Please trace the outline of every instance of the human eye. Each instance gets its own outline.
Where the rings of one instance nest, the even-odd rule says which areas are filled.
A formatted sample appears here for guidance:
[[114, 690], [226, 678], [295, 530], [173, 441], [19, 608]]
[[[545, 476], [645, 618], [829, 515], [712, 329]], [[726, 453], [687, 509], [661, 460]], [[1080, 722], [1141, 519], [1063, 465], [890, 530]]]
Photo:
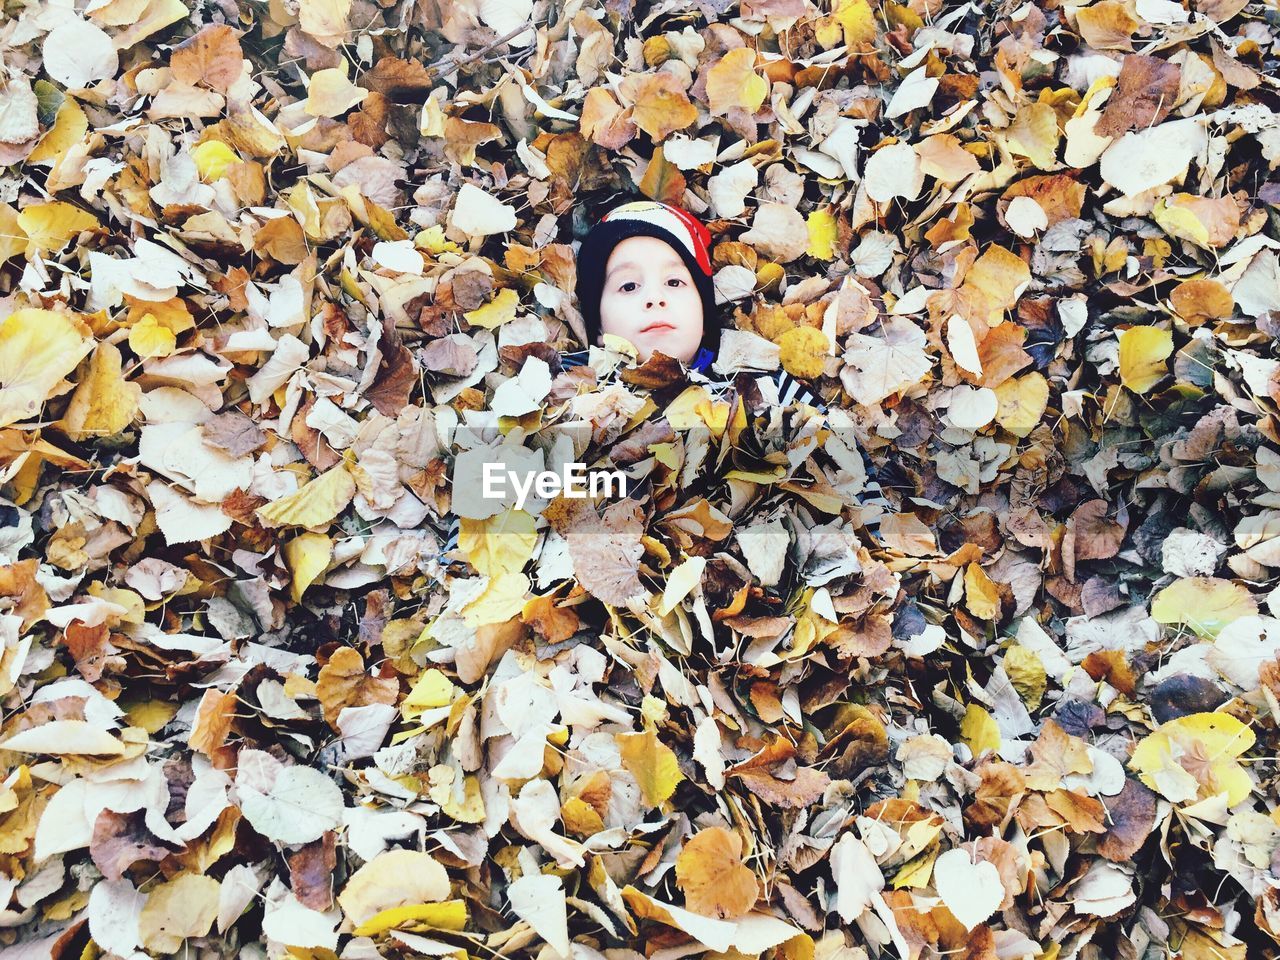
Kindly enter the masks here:
[[684, 282], [682, 278], [674, 277], [668, 280], [668, 285], [673, 286], [683, 286]]
[[625, 281], [620, 285], [619, 290], [623, 292], [632, 292], [639, 286], [633, 281]]

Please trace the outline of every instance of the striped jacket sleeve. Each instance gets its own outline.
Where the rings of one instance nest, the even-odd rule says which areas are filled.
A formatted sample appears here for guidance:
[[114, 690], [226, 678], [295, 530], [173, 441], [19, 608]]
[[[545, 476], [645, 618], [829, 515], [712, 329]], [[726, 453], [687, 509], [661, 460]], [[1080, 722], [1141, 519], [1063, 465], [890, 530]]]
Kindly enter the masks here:
[[779, 369], [773, 376], [773, 382], [777, 388], [780, 404], [785, 407], [795, 403], [801, 403], [815, 408], [822, 412], [826, 412], [826, 406], [802, 383], [784, 370]]
[[[784, 370], [780, 370], [771, 376], [777, 389], [780, 404], [784, 407], [798, 403], [807, 405], [825, 413], [827, 409], [826, 405], [800, 381]], [[890, 512], [893, 508], [883, 494], [875, 465], [865, 450], [859, 444], [859, 450], [862, 456], [867, 479], [861, 495], [861, 500], [864, 505], [876, 506], [885, 512]], [[878, 515], [867, 521], [865, 525], [871, 529], [879, 526], [880, 519]]]

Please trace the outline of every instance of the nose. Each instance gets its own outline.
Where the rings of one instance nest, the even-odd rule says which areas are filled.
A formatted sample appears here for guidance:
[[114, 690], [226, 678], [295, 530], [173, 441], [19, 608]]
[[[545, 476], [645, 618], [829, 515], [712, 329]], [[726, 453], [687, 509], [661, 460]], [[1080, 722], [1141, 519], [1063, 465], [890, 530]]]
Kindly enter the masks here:
[[656, 295], [651, 293], [646, 298], [646, 309], [651, 309], [657, 306], [662, 308], [666, 307], [665, 297], [661, 295]]

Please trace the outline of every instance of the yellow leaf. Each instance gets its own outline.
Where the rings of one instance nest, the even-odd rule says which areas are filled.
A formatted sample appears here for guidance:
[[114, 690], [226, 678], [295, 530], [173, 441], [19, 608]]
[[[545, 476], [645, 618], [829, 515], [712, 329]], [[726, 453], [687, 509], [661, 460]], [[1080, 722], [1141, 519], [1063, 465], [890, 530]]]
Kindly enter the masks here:
[[971, 562], [966, 568], [964, 581], [965, 587], [966, 605], [971, 613], [976, 617], [983, 620], [993, 620], [998, 618], [1001, 608], [998, 588], [977, 562]]
[[346, 60], [341, 60], [342, 66], [318, 70], [311, 77], [304, 109], [309, 115], [319, 117], [334, 117], [344, 114], [364, 100], [371, 91], [352, 84], [347, 75]]
[[532, 556], [537, 540], [534, 517], [521, 510], [509, 509], [492, 517], [484, 519], [461, 518], [458, 544], [470, 563], [480, 574], [493, 577], [520, 571]]
[[746, 46], [728, 50], [707, 72], [706, 91], [712, 116], [723, 115], [733, 109], [742, 109], [752, 114], [759, 109], [769, 92], [769, 81], [755, 72], [756, 51]]
[[759, 884], [753, 871], [742, 862], [743, 844], [740, 834], [720, 827], [710, 827], [700, 831], [688, 840], [676, 860], [675, 868], [677, 885], [685, 894], [686, 908], [695, 913], [720, 919], [735, 920], [749, 913], [759, 897]]
[[672, 750], [660, 741], [654, 728], [650, 726], [642, 733], [615, 734], [623, 764], [640, 786], [646, 807], [659, 807], [668, 800], [684, 777], [679, 768], [676, 756]]
[[1040, 702], [1045, 692], [1047, 676], [1042, 660], [1034, 651], [1015, 642], [1009, 646], [1005, 652], [1003, 666], [1013, 686], [1033, 710]]
[[300, 602], [305, 591], [320, 575], [328, 565], [332, 555], [333, 545], [331, 539], [323, 533], [304, 532], [287, 543], [283, 549], [284, 558], [291, 573], [291, 594], [295, 603]]
[[462, 931], [465, 927], [468, 915], [466, 902], [462, 900], [450, 900], [445, 902], [408, 905], [383, 910], [361, 924], [353, 931], [356, 936], [373, 936], [411, 924], [449, 931]]
[[814, 327], [800, 326], [786, 330], [778, 340], [780, 351], [780, 360], [785, 371], [793, 376], [810, 379], [820, 376], [823, 372], [830, 345], [826, 334]]
[[90, 17], [100, 24], [108, 26], [123, 26], [136, 22], [141, 16], [149, 4], [149, 0], [109, 0], [105, 4], [101, 3], [91, 4], [87, 11]]
[[407, 849], [394, 849], [379, 853], [353, 874], [337, 898], [338, 904], [353, 924], [360, 925], [369, 922], [385, 911], [396, 908], [445, 901], [450, 895], [451, 890], [446, 869], [428, 853]]
[[218, 139], [207, 140], [193, 148], [191, 152], [201, 178], [206, 181], [213, 181], [222, 178], [230, 165], [240, 162], [240, 158], [230, 146]]
[[82, 142], [88, 130], [88, 121], [83, 111], [74, 99], [67, 97], [59, 108], [52, 128], [47, 132], [27, 159], [28, 163], [33, 164], [58, 161], [72, 147]]
[[303, 31], [330, 48], [335, 48], [343, 39], [347, 29], [347, 23], [353, 0], [302, 0], [298, 7], [299, 25]]
[[146, 301], [136, 300], [126, 295], [130, 308], [126, 322], [130, 327], [129, 343], [132, 350], [140, 357], [158, 357], [170, 355], [176, 347], [177, 335], [194, 328], [195, 322], [184, 301], [178, 296], [165, 301]]
[[685, 128], [697, 119], [697, 109], [687, 96], [683, 82], [671, 72], [629, 75], [620, 86], [620, 92], [632, 102], [632, 119], [636, 125], [658, 143], [674, 132]]
[[184, 873], [168, 882], [159, 884], [152, 889], [138, 917], [138, 931], [142, 946], [153, 953], [171, 954], [180, 950], [186, 938], [206, 936], [217, 916], [221, 886], [217, 880], [204, 874]]
[[25, 233], [20, 226], [18, 212], [9, 204], [0, 202], [0, 264], [26, 250], [28, 239]]
[[502, 288], [489, 302], [474, 310], [465, 312], [464, 317], [471, 325], [489, 329], [493, 329], [515, 318], [519, 300], [518, 295], [514, 289]]
[[934, 862], [941, 850], [937, 845], [924, 853], [904, 863], [891, 880], [892, 889], [920, 887], [926, 886], [929, 882]]
[[983, 318], [992, 326], [997, 326], [1004, 321], [1004, 311], [1015, 306], [1020, 295], [1032, 279], [1028, 264], [1011, 251], [997, 244], [991, 244], [973, 264], [965, 276], [961, 289], [988, 311]]
[[427, 794], [433, 802], [437, 803], [448, 817], [462, 823], [479, 823], [485, 820], [485, 806], [478, 778], [473, 775], [467, 775], [459, 782], [454, 768], [445, 764], [438, 764], [429, 771], [430, 787]]
[[424, 137], [443, 137], [445, 133], [446, 118], [437, 98], [429, 96], [422, 108], [419, 121], [419, 134]]
[[1004, 134], [1010, 154], [1027, 156], [1036, 167], [1042, 170], [1048, 170], [1056, 167], [1056, 152], [1060, 137], [1057, 113], [1052, 105], [1046, 102], [1037, 101], [1025, 105], [1019, 110], [1014, 122]]
[[123, 708], [131, 725], [141, 728], [149, 734], [155, 734], [174, 718], [180, 705], [147, 698], [127, 702], [122, 699], [119, 703]]
[[722, 436], [727, 425], [730, 407], [728, 402], [707, 400], [698, 403], [696, 411], [700, 418], [710, 431], [713, 436], [718, 439]]
[[148, 313], [130, 327], [128, 340], [130, 348], [139, 358], [165, 357], [172, 354], [176, 346], [176, 337], [174, 332], [160, 322], [154, 314]]
[[680, 393], [666, 408], [665, 416], [674, 431], [683, 431], [703, 426], [704, 421], [697, 411], [699, 407], [709, 403], [711, 397], [704, 388], [694, 384]]
[[1193, 577], [1179, 580], [1159, 592], [1152, 602], [1151, 615], [1157, 622], [1169, 625], [1186, 625], [1200, 636], [1213, 638], [1227, 625], [1242, 617], [1256, 615], [1258, 611], [1257, 602], [1246, 588], [1229, 580], [1210, 577]]
[[1210, 246], [1210, 234], [1206, 225], [1202, 223], [1193, 210], [1183, 206], [1170, 205], [1164, 197], [1154, 204], [1151, 216], [1167, 234], [1193, 243], [1206, 248]]
[[87, 376], [78, 384], [59, 426], [72, 441], [80, 442], [91, 438], [113, 436], [129, 426], [137, 412], [142, 391], [140, 385], [125, 380], [122, 373], [122, 359], [120, 351], [114, 344], [104, 342], [99, 344], [90, 362]]
[[561, 806], [561, 818], [564, 823], [566, 832], [571, 835], [585, 838], [593, 836], [605, 828], [603, 820], [600, 815], [594, 808], [578, 797], [572, 797]]
[[1254, 789], [1253, 779], [1236, 760], [1254, 745], [1257, 737], [1248, 726], [1230, 714], [1215, 712], [1201, 712], [1187, 715], [1165, 722], [1138, 743], [1128, 761], [1128, 766], [1137, 772], [1143, 783], [1172, 802], [1179, 803], [1204, 799], [1225, 791], [1227, 807], [1231, 807], [1246, 799]]
[[491, 579], [484, 592], [475, 600], [462, 609], [463, 619], [469, 626], [476, 627], [491, 623], [504, 623], [521, 614], [530, 586], [530, 581], [523, 573], [515, 572], [501, 575]]
[[1133, 6], [1119, 0], [1100, 0], [1087, 7], [1082, 8], [1076, 12], [1077, 27], [1082, 38], [1091, 47], [1098, 50], [1132, 50], [1131, 34], [1143, 24], [1130, 11]]
[[704, 557], [692, 556], [687, 558], [671, 572], [659, 605], [659, 612], [664, 616], [668, 614], [700, 584], [706, 562]]
[[87, 592], [92, 596], [98, 597], [125, 608], [125, 612], [120, 614], [111, 614], [103, 621], [109, 626], [115, 626], [120, 623], [140, 624], [144, 622], [147, 608], [146, 602], [141, 595], [132, 590], [104, 586], [99, 582], [91, 582]]
[[877, 30], [874, 15], [867, 0], [839, 0], [832, 14], [843, 30], [845, 44], [853, 45], [875, 41]]
[[59, 201], [24, 206], [17, 218], [19, 226], [28, 237], [26, 252], [29, 257], [39, 252], [59, 250], [73, 237], [84, 231], [96, 228], [100, 225], [93, 215], [71, 204]]
[[343, 464], [339, 464], [325, 473], [311, 480], [296, 492], [257, 509], [256, 513], [263, 525], [270, 528], [284, 526], [319, 527], [329, 524], [345, 509], [355, 495], [356, 487], [354, 480]]
[[1049, 395], [1049, 385], [1044, 376], [1034, 371], [1021, 377], [1008, 379], [995, 388], [998, 405], [996, 420], [1001, 427], [1020, 438], [1028, 436], [1040, 421], [1046, 408]]
[[1170, 330], [1149, 326], [1133, 326], [1119, 334], [1119, 368], [1121, 379], [1125, 387], [1138, 394], [1144, 394], [1167, 374], [1166, 361], [1173, 351], [1173, 340]]
[[94, 347], [91, 329], [79, 317], [47, 310], [28, 308], [12, 313], [0, 327], [0, 427], [38, 415], [42, 406], [54, 389]]
[[190, 16], [191, 12], [181, 0], [149, 0], [138, 18], [125, 21], [128, 25], [126, 29], [113, 37], [113, 42], [117, 50], [125, 50], [168, 26]]
[[407, 719], [412, 719], [427, 710], [448, 706], [452, 702], [457, 689], [440, 670], [432, 668], [423, 672], [400, 705], [402, 715]]
[[834, 259], [837, 234], [837, 219], [826, 207], [810, 213], [806, 222], [809, 236], [808, 255], [816, 259], [829, 260]]
[[997, 750], [1001, 742], [1000, 730], [993, 717], [983, 708], [975, 704], [968, 704], [960, 725], [960, 739], [969, 746], [973, 756], [978, 757], [985, 749]]
[[414, 243], [416, 247], [425, 251], [432, 256], [437, 256], [445, 252], [457, 252], [461, 249], [456, 243], [445, 238], [443, 226], [438, 224], [416, 234], [414, 238]]

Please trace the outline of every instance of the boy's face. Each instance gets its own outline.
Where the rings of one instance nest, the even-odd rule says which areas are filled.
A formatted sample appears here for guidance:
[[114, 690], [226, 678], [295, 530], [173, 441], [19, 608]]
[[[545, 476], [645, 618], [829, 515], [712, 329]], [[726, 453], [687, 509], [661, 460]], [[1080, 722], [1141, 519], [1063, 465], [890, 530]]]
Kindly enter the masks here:
[[637, 348], [639, 360], [645, 362], [655, 350], [686, 363], [697, 354], [703, 334], [703, 304], [688, 269], [677, 252], [663, 240], [648, 235], [625, 238], [615, 246], [606, 264], [600, 311], [602, 332], [626, 338]]

